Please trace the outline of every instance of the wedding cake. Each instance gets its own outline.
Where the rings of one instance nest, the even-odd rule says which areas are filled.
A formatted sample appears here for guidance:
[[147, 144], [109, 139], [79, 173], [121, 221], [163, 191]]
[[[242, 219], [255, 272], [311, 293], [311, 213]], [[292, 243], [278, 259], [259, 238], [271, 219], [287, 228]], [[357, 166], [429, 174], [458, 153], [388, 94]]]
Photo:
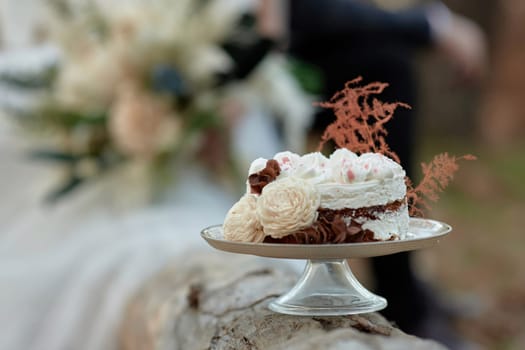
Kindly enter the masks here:
[[233, 241], [262, 243], [330, 244], [393, 240], [405, 238], [408, 230], [409, 217], [406, 194], [405, 172], [401, 166], [391, 159], [379, 153], [366, 153], [358, 155], [345, 148], [340, 148], [327, 157], [318, 152], [308, 154], [301, 156], [288, 151], [279, 153], [269, 160], [260, 158], [252, 162], [249, 170], [246, 193], [232, 207], [227, 214], [223, 226], [225, 239]]

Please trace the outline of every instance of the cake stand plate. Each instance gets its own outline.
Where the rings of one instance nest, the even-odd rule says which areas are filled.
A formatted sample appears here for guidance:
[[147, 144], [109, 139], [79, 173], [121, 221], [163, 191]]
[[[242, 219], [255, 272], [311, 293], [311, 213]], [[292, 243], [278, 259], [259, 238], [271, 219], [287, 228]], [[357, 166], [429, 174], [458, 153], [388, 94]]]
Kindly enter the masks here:
[[329, 316], [355, 314], [377, 311], [386, 307], [388, 303], [385, 299], [370, 292], [360, 284], [351, 271], [346, 259], [353, 258], [372, 257], [425, 248], [435, 245], [447, 234], [451, 231], [451, 227], [444, 223], [430, 219], [410, 218], [408, 238], [402, 240], [340, 244], [286, 244], [233, 242], [224, 239], [221, 225], [212, 226], [205, 229], [201, 232], [201, 236], [214, 248], [232, 253], [256, 255], [266, 257], [288, 259], [302, 259], [307, 260], [305, 270], [296, 285], [287, 293], [269, 304], [269, 308], [273, 311], [286, 314], [310, 316]]

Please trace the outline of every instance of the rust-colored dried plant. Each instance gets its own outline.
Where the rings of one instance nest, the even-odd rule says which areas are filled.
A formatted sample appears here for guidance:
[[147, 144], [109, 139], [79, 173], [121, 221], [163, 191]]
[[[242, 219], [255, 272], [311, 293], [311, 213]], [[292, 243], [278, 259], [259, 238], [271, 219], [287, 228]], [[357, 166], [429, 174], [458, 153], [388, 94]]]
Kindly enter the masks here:
[[430, 163], [421, 163], [423, 176], [419, 184], [414, 187], [410, 179], [407, 176], [407, 198], [409, 206], [409, 210], [410, 216], [423, 216], [425, 211], [430, 209], [429, 201], [436, 202], [439, 198], [439, 193], [443, 191], [450, 183], [455, 173], [459, 169], [458, 160], [476, 160], [475, 156], [468, 154], [460, 157], [451, 156], [446, 152], [436, 155]]
[[374, 82], [361, 87], [356, 85], [363, 79], [359, 77], [346, 83], [344, 89], [338, 92], [327, 102], [320, 102], [319, 106], [332, 109], [336, 117], [335, 121], [326, 128], [321, 138], [319, 150], [323, 148], [328, 140], [333, 140], [337, 147], [349, 149], [358, 154], [369, 152], [381, 153], [399, 162], [398, 156], [391, 151], [385, 140], [387, 133], [385, 125], [392, 117], [397, 107], [411, 108], [407, 104], [399, 102], [391, 103], [382, 102], [370, 96], [382, 93], [388, 85], [387, 83]]
[[[387, 134], [386, 123], [391, 120], [397, 107], [411, 108], [407, 104], [399, 102], [391, 103], [382, 102], [370, 96], [382, 93], [389, 84], [377, 82], [371, 83], [364, 86], [355, 86], [363, 79], [359, 77], [346, 83], [344, 89], [338, 92], [327, 102], [320, 102], [319, 106], [332, 109], [336, 117], [335, 121], [326, 128], [321, 138], [319, 150], [323, 149], [327, 141], [333, 140], [337, 147], [346, 148], [357, 154], [362, 154], [368, 152], [380, 153], [391, 158], [399, 163], [399, 158], [396, 153], [391, 150], [385, 140]], [[439, 199], [439, 195], [449, 184], [459, 167], [458, 160], [473, 160], [477, 158], [472, 155], [465, 155], [460, 157], [448, 155], [446, 152], [436, 155], [429, 164], [421, 163], [423, 178], [416, 187], [410, 179], [406, 177], [409, 211], [411, 216], [423, 216], [424, 212], [430, 209], [429, 201], [434, 202]]]

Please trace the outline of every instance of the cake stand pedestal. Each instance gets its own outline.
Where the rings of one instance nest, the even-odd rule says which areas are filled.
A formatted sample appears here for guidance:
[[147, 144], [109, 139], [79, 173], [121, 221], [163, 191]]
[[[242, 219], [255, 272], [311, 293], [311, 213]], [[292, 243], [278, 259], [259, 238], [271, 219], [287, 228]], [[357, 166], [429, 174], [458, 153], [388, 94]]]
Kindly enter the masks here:
[[447, 234], [451, 231], [451, 227], [444, 223], [433, 220], [410, 218], [408, 238], [402, 240], [392, 241], [339, 244], [306, 245], [298, 244], [250, 243], [226, 241], [223, 237], [222, 227], [218, 225], [207, 228], [201, 232], [201, 236], [214, 248], [232, 253], [249, 254], [267, 257], [289, 259], [303, 259], [307, 261], [302, 275], [296, 284], [292, 289], [269, 304], [269, 308], [276, 312], [285, 314], [307, 316], [331, 316], [367, 313], [380, 310], [387, 306], [387, 300], [370, 292], [360, 284], [353, 274], [346, 259], [353, 258], [372, 257], [425, 248], [435, 245]]
[[305, 269], [300, 279], [290, 291], [269, 304], [269, 308], [274, 311], [285, 314], [312, 316], [331, 316], [366, 313], [381, 310], [387, 306], [387, 300], [370, 292], [360, 284], [353, 274], [346, 259], [335, 259], [333, 260], [307, 260]]

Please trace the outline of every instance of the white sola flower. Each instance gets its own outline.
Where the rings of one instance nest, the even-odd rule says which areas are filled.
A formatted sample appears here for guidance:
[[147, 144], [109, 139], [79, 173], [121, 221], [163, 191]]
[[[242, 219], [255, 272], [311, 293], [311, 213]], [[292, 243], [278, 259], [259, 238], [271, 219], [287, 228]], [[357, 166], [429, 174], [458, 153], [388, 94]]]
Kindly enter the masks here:
[[234, 204], [227, 214], [223, 226], [224, 238], [228, 240], [240, 242], [250, 242], [259, 243], [263, 241], [264, 237], [264, 233], [262, 227], [257, 218], [256, 213], [257, 196], [252, 194], [245, 194], [238, 202]]
[[317, 218], [317, 212], [320, 202], [320, 195], [312, 184], [302, 179], [295, 177], [286, 177], [270, 183], [263, 188], [261, 195], [258, 200], [256, 209], [258, 218], [263, 227], [265, 235], [269, 235], [274, 238], [281, 238], [298, 230], [311, 226]]

